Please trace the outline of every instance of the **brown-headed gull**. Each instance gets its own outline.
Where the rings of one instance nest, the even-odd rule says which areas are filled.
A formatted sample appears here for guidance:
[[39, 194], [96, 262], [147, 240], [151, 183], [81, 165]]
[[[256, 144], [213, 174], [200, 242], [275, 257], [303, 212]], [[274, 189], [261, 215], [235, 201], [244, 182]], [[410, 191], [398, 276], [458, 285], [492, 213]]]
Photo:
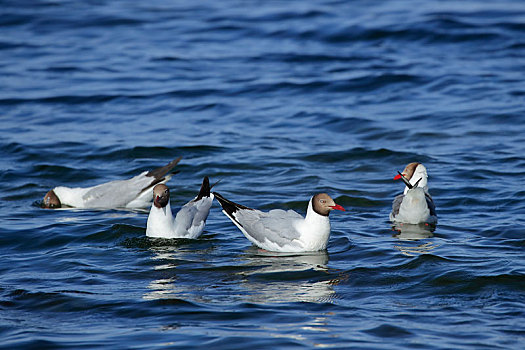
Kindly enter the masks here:
[[194, 239], [199, 237], [204, 229], [205, 225], [214, 196], [210, 191], [210, 186], [208, 177], [204, 177], [199, 194], [181, 208], [174, 219], [170, 205], [170, 199], [169, 190], [167, 186], [163, 184], [156, 185], [153, 189], [153, 201], [147, 221], [146, 235], [150, 237], [165, 238], [185, 238]]
[[333, 209], [344, 211], [343, 207], [335, 203], [329, 195], [322, 193], [314, 195], [309, 201], [306, 218], [292, 210], [286, 210], [277, 209], [264, 212], [235, 203], [226, 199], [218, 193], [214, 192], [215, 196], [223, 208], [223, 212], [241, 231], [251, 242], [260, 248], [270, 251], [279, 252], [302, 252], [325, 250], [330, 234], [330, 227], [329, 214]]
[[394, 180], [402, 179], [406, 186], [403, 193], [395, 197], [390, 215], [390, 220], [395, 223], [418, 224], [426, 224], [435, 225], [437, 222], [437, 216], [435, 210], [435, 206], [431, 196], [428, 192], [427, 171], [424, 165], [418, 162], [414, 162], [407, 165], [403, 171], [394, 177]]
[[117, 180], [90, 187], [82, 188], [81, 187], [73, 188], [61, 186], [56, 187], [48, 192], [44, 197], [42, 205], [45, 208], [59, 208], [63, 207], [86, 208], [108, 209], [115, 208], [147, 208], [151, 202], [151, 188], [157, 184], [161, 183], [165, 183], [173, 176], [170, 172], [179, 162], [182, 156], [170, 162], [166, 165], [155, 169], [151, 171], [145, 171], [138, 175], [130, 179], [124, 180]]

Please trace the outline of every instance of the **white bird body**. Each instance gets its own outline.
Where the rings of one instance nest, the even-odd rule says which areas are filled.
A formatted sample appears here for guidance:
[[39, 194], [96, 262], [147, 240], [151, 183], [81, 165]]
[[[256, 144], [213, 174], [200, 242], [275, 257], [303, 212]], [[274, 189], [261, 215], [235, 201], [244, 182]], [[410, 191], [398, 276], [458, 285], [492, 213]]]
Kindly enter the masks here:
[[[78, 187], [72, 188], [61, 186], [55, 187], [53, 190], [60, 200], [61, 205], [78, 208], [100, 208], [104, 209], [111, 208], [143, 208], [150, 205], [151, 199], [149, 188], [152, 181], [151, 177], [145, 176], [148, 172], [146, 171], [128, 180], [117, 180], [94, 186], [85, 188]], [[166, 183], [172, 176], [168, 175], [160, 183]]]
[[[246, 207], [227, 200], [216, 192], [215, 196], [223, 207], [223, 212], [241, 231], [247, 239], [260, 248], [270, 251], [279, 252], [298, 252], [317, 251], [326, 249], [327, 244], [330, 234], [330, 223], [328, 215], [329, 211], [334, 209], [345, 210], [338, 205], [326, 194], [319, 194], [311, 198], [308, 206], [306, 218], [291, 210], [286, 210], [277, 209], [264, 212]], [[324, 208], [318, 210], [314, 209], [314, 202], [322, 199]]]
[[[149, 237], [164, 238], [186, 238], [193, 239], [197, 238], [202, 234], [214, 197], [210, 192], [209, 180], [205, 176], [199, 195], [184, 205], [178, 212], [174, 219], [171, 209], [169, 198], [169, 189], [168, 192], [167, 202], [159, 204], [159, 200], [155, 197], [147, 221], [146, 235]], [[168, 188], [164, 185], [156, 185], [153, 191], [154, 197], [160, 194]]]
[[69, 207], [82, 208], [98, 208], [102, 209], [121, 208], [147, 208], [151, 201], [151, 194], [150, 189], [155, 185], [160, 183], [165, 184], [172, 176], [172, 174], [168, 174], [182, 158], [178, 158], [169, 163], [165, 166], [151, 171], [145, 171], [138, 175], [126, 180], [116, 180], [90, 187], [81, 187], [71, 188], [63, 186], [59, 186], [48, 192], [44, 198], [43, 205], [49, 208]]
[[428, 177], [426, 167], [419, 163], [410, 163], [405, 168], [403, 172], [398, 174], [394, 179], [403, 179], [406, 185], [403, 194], [396, 196], [393, 202], [392, 211], [389, 216], [391, 221], [395, 223], [418, 224], [424, 223], [434, 225], [437, 223], [437, 216], [435, 210], [435, 206], [431, 196], [428, 192]]
[[[402, 195], [397, 212], [392, 211], [390, 215], [390, 221], [395, 222], [413, 224], [426, 223], [433, 224], [437, 223], [437, 218], [435, 215], [431, 215], [426, 195], [424, 189], [418, 187], [409, 190], [406, 194]], [[393, 203], [397, 203], [395, 199]]]
[[169, 202], [167, 205], [161, 208], [157, 208], [152, 205], [147, 221], [146, 234], [147, 236], [152, 237], [169, 238], [174, 230], [174, 218], [172, 214], [171, 208]]

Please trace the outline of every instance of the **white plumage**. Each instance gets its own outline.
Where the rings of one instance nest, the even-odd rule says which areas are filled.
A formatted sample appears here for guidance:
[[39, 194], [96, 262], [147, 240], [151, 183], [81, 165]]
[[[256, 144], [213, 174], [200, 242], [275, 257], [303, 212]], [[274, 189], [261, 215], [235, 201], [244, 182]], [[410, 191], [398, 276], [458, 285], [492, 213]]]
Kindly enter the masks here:
[[330, 234], [330, 223], [328, 214], [332, 210], [345, 210], [341, 206], [336, 204], [327, 194], [317, 194], [310, 199], [308, 206], [306, 217], [303, 217], [299, 214], [291, 210], [282, 210], [278, 209], [264, 212], [246, 207], [230, 201], [226, 199], [218, 193], [213, 193], [223, 208], [223, 212], [241, 231], [252, 243], [265, 250], [279, 252], [296, 252], [317, 251], [326, 249], [327, 244]]
[[197, 238], [202, 234], [214, 197], [210, 192], [209, 179], [205, 176], [198, 196], [181, 207], [174, 219], [171, 209], [169, 198], [169, 189], [163, 184], [156, 185], [153, 190], [153, 201], [147, 222], [146, 235], [150, 237], [165, 238], [188, 238], [193, 239]]
[[168, 174], [176, 165], [180, 161], [181, 156], [166, 165], [148, 172], [148, 170], [130, 179], [124, 180], [117, 180], [90, 187], [83, 188], [79, 187], [75, 188], [71, 188], [63, 186], [56, 187], [48, 192], [44, 198], [43, 202], [43, 206], [47, 208], [74, 207], [77, 208], [97, 208], [101, 209], [122, 208], [147, 208], [151, 201], [151, 188], [155, 185], [161, 183], [166, 183], [172, 176], [172, 174]]
[[415, 162], [407, 165], [402, 173], [400, 173], [394, 179], [402, 179], [406, 186], [403, 193], [395, 197], [390, 215], [390, 220], [395, 223], [418, 224], [424, 223], [434, 225], [437, 223], [437, 216], [435, 210], [435, 206], [431, 196], [428, 192], [428, 177], [426, 167], [422, 164]]

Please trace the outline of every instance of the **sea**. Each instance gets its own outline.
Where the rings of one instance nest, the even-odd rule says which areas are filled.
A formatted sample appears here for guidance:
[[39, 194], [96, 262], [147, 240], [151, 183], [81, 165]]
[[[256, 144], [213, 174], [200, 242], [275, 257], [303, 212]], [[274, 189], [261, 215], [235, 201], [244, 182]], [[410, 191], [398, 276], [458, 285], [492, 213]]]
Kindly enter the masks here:
[[[181, 0], [1, 0], [0, 15], [0, 349], [525, 349], [525, 2], [472, 0], [311, 1]], [[132, 177], [182, 156], [169, 185], [174, 212], [197, 194], [204, 175], [217, 184], [213, 189], [232, 201], [260, 210], [291, 209], [304, 215], [311, 195], [324, 191], [348, 211], [331, 213], [331, 235], [326, 250], [301, 254], [272, 253], [253, 246], [221, 211], [218, 201], [213, 203], [203, 235], [195, 240], [146, 238], [148, 210], [42, 209], [42, 197], [54, 186], [85, 187]], [[425, 164], [438, 217], [436, 229], [393, 227], [389, 219], [393, 198], [403, 191], [403, 184], [392, 178], [411, 161]]]

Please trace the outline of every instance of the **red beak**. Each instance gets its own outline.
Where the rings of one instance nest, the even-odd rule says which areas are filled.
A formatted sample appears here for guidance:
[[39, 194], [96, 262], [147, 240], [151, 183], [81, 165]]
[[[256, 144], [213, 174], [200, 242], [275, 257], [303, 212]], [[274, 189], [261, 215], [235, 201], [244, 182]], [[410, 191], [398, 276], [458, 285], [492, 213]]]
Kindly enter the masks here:
[[393, 180], [397, 180], [401, 179], [401, 175], [400, 174], [396, 175], [393, 179]]
[[341, 205], [337, 205], [337, 203], [335, 206], [331, 206], [332, 209], [337, 210], [346, 211]]

